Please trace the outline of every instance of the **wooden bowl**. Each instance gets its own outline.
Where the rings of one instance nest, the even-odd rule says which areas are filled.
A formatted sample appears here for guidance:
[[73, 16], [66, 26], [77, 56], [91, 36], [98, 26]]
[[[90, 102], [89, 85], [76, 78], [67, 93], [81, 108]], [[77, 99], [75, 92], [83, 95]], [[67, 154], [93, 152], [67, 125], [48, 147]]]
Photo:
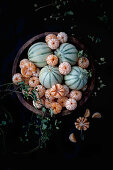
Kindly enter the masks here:
[[[46, 36], [51, 33], [53, 33], [57, 35], [59, 33], [55, 32], [46, 32], [41, 34], [40, 34], [36, 36], [35, 36], [26, 42], [19, 50], [15, 58], [13, 65], [12, 72], [12, 76], [16, 73], [20, 72], [19, 64], [20, 60], [24, 59], [22, 58], [27, 58], [27, 52], [30, 46], [35, 43], [38, 42], [43, 41], [44, 43], [45, 39], [45, 35]], [[95, 72], [93, 60], [92, 56], [89, 56], [90, 62], [90, 68], [92, 71], [92, 77], [88, 80], [88, 84], [87, 84], [88, 86], [85, 92], [83, 92], [83, 94], [82, 98], [78, 103], [78, 107], [80, 107], [84, 105], [90, 96], [92, 91], [94, 87], [95, 81]], [[17, 92], [16, 93], [16, 94], [21, 103], [29, 110], [37, 114], [42, 114], [42, 112], [41, 110], [37, 110], [32, 104], [30, 101], [25, 100], [22, 94]], [[87, 49], [84, 44], [83, 44], [77, 39], [73, 37], [69, 37], [68, 42], [74, 45], [75, 45], [78, 50], [87, 50]], [[65, 109], [61, 113], [62, 116], [67, 115], [72, 113], [72, 111], [69, 111]], [[14, 88], [16, 88], [18, 87], [14, 85]]]

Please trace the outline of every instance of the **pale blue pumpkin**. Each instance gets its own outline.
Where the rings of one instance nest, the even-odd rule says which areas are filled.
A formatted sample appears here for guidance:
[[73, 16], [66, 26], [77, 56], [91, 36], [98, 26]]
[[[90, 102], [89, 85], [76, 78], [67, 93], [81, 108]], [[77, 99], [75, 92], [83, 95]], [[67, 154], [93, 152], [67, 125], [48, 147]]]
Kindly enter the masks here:
[[81, 67], [77, 66], [73, 66], [71, 72], [67, 75], [64, 76], [65, 83], [70, 89], [74, 89], [79, 90], [83, 88], [87, 83], [88, 79], [88, 73], [86, 69], [82, 69]]
[[75, 65], [77, 61], [78, 57], [78, 51], [75, 46], [69, 43], [65, 43], [61, 44], [59, 48], [54, 52], [57, 57], [59, 58], [59, 62], [62, 63], [63, 62], [67, 62], [71, 64], [71, 65]]
[[45, 66], [45, 67], [41, 69], [39, 76], [39, 80], [42, 85], [47, 88], [51, 88], [53, 84], [54, 85], [57, 84], [61, 84], [63, 79], [63, 77], [60, 73], [58, 67], [54, 67], [47, 65], [49, 66]]
[[45, 67], [43, 66], [47, 65], [46, 59], [48, 56], [48, 55], [52, 54], [52, 52], [50, 48], [48, 47], [46, 43], [42, 42], [39, 42], [34, 44], [29, 48], [28, 53], [28, 59], [32, 62], [37, 66], [40, 67]]

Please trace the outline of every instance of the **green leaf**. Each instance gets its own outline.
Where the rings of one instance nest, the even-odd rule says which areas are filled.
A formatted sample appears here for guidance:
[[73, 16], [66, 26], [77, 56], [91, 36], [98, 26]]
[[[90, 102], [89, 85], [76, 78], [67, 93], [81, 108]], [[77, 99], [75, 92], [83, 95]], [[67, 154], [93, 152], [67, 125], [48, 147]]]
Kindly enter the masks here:
[[74, 12], [70, 10], [70, 11], [65, 12], [64, 15], [64, 16], [71, 15], [71, 16], [74, 15]]
[[2, 121], [2, 123], [1, 121], [2, 125], [6, 125], [7, 124], [6, 121]]
[[43, 124], [42, 127], [43, 130], [47, 129], [47, 125], [45, 124]]
[[53, 116], [53, 110], [51, 108], [50, 112], [52, 118]]
[[42, 112], [45, 113], [46, 113], [46, 108], [44, 107], [42, 107]]
[[78, 52], [78, 57], [81, 57], [83, 54], [83, 50], [82, 50]]

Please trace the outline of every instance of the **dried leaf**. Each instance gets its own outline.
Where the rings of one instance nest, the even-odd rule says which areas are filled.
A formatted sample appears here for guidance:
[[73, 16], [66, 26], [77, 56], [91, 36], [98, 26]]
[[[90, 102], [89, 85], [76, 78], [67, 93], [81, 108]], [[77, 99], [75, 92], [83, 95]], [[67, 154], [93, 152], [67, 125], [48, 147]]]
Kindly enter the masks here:
[[88, 109], [86, 109], [84, 116], [85, 118], [86, 116], [86, 118], [90, 116], [90, 110]]
[[74, 133], [71, 133], [69, 136], [69, 140], [74, 143], [78, 142], [77, 141], [75, 137]]
[[102, 117], [101, 114], [102, 113], [96, 112], [92, 115], [92, 118], [101, 118]]

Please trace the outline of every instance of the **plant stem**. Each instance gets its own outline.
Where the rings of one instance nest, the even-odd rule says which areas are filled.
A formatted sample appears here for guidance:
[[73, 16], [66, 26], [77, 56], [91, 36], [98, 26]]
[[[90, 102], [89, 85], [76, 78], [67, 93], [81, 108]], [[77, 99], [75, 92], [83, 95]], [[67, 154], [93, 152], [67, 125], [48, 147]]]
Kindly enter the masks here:
[[45, 5], [40, 7], [36, 9], [35, 8], [35, 12], [39, 11], [39, 10], [49, 6], [55, 5], [55, 3], [50, 3], [52, 4]]

